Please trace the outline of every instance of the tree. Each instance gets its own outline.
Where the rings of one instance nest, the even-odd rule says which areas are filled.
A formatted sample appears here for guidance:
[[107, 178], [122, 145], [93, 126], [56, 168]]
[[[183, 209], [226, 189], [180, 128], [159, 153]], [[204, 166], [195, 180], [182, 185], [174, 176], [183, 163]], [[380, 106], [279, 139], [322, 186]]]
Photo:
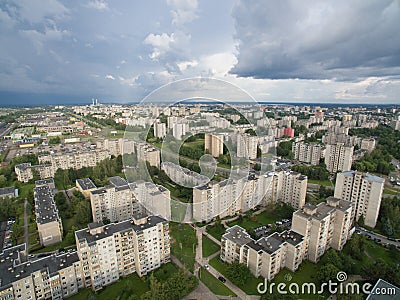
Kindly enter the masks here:
[[338, 272], [341, 270], [334, 265], [330, 263], [328, 263], [320, 268], [317, 273], [317, 279], [320, 283], [327, 282], [330, 280], [335, 280]]
[[6, 179], [5, 175], [0, 175], [0, 188], [3, 187], [5, 187], [7, 183], [7, 177]]
[[79, 201], [75, 208], [77, 221], [78, 219], [81, 225], [82, 224], [87, 224], [91, 222], [92, 220], [92, 216], [90, 204], [88, 201]]
[[227, 268], [227, 276], [233, 284], [242, 286], [246, 284], [246, 283], [252, 276], [250, 271], [245, 264], [243, 264], [236, 262], [232, 262], [234, 263], [229, 264]]

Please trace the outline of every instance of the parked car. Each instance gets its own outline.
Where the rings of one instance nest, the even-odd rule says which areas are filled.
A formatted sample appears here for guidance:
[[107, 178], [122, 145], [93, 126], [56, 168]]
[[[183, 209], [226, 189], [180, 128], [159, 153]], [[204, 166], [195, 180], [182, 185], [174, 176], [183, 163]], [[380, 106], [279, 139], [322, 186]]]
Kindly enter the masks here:
[[221, 282], [225, 283], [226, 281], [226, 279], [224, 277], [220, 276], [218, 278]]

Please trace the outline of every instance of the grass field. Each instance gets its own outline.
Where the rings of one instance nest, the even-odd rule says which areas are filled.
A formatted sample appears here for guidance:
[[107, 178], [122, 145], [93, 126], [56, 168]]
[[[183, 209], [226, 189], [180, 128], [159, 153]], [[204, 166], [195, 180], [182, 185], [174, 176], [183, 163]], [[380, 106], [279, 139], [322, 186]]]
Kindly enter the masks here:
[[219, 251], [220, 250], [220, 246], [215, 243], [209, 238], [203, 235], [202, 240], [202, 247], [203, 257], [207, 257]]
[[308, 183], [316, 184], [324, 186], [334, 187], [333, 186], [332, 184], [331, 181], [327, 180], [318, 180], [308, 179]]
[[216, 278], [206, 270], [202, 267], [199, 271], [199, 277], [202, 282], [216, 295], [223, 296], [231, 296], [235, 297], [237, 295], [232, 292], [232, 291]]
[[[260, 294], [257, 291], [257, 287], [260, 282], [264, 282], [263, 278], [257, 278], [253, 276], [245, 283], [247, 284], [243, 285], [238, 285], [239, 288], [243, 290], [246, 294], [251, 295], [256, 295]], [[214, 258], [208, 263], [217, 270], [227, 278], [229, 279], [227, 275], [227, 268], [228, 264], [221, 261], [221, 260], [218, 256]]]
[[225, 233], [225, 229], [222, 224], [216, 225], [215, 224], [211, 226], [207, 226], [207, 232], [211, 235], [218, 240], [221, 240], [222, 235]]
[[195, 251], [197, 244], [197, 240], [195, 230], [189, 225], [185, 224], [171, 223], [170, 226], [170, 233], [172, 238], [171, 249], [171, 253], [183, 264], [187, 267], [189, 271], [193, 272], [195, 259]]
[[[131, 296], [135, 295], [139, 297], [143, 294], [150, 290], [150, 287], [147, 279], [148, 275], [141, 278], [135, 273], [121, 279], [117, 282], [104, 288], [104, 289], [97, 293], [95, 293], [90, 289], [83, 289], [77, 294], [68, 299], [75, 300], [85, 300], [89, 299], [104, 300], [115, 299], [124, 300], [131, 299]], [[167, 264], [162, 266], [158, 269], [152, 272], [156, 278], [160, 281], [165, 281], [180, 269], [177, 266], [171, 263]], [[133, 300], [138, 298], [132, 297]]]

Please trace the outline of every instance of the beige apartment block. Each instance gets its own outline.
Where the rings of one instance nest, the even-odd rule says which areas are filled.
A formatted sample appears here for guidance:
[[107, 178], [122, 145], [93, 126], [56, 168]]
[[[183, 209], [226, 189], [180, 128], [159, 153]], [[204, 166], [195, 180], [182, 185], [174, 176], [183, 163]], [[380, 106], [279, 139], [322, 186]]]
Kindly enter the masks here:
[[67, 298], [77, 293], [79, 289], [84, 287], [83, 275], [81, 263], [76, 251], [72, 251], [62, 254], [53, 254], [49, 256], [30, 261], [27, 256], [26, 244], [22, 244], [5, 250], [0, 254], [0, 299], [61, 299]]
[[52, 189], [47, 185], [41, 185], [34, 188], [34, 196], [35, 210], [36, 220], [40, 241], [43, 246], [46, 246], [60, 242], [62, 239], [62, 235], [63, 231], [61, 218], [59, 216], [58, 210], [54, 201]]
[[302, 210], [298, 210], [293, 214], [292, 225], [292, 231], [296, 232], [304, 236], [305, 240], [305, 251], [307, 259], [313, 262], [317, 262], [324, 253], [331, 247], [337, 250], [341, 250], [343, 246], [349, 237], [349, 232], [351, 228], [352, 220], [351, 216], [353, 206], [351, 202], [331, 197], [328, 198], [326, 203], [320, 203], [317, 205], [306, 204]]
[[157, 216], [138, 215], [132, 219], [117, 223], [113, 223], [103, 226], [98, 223], [91, 223], [88, 228], [80, 230], [75, 232], [77, 247], [77, 252], [83, 267], [85, 286], [91, 286], [94, 291], [98, 291], [105, 286], [117, 281], [123, 276], [126, 276], [135, 272], [140, 276], [142, 276], [166, 263], [170, 262], [170, 252], [169, 225], [167, 221]]
[[80, 192], [86, 197], [84, 198], [90, 198], [90, 192], [98, 188], [96, 186], [90, 178], [83, 178], [81, 179], [77, 179], [76, 182], [76, 189]]
[[347, 147], [342, 143], [338, 143], [333, 145], [326, 145], [325, 156], [325, 162], [328, 172], [335, 173], [339, 171], [348, 171], [351, 169], [353, 152], [354, 147]]
[[279, 271], [285, 267], [292, 271], [296, 271], [301, 263], [304, 256], [304, 236], [291, 230], [280, 233], [274, 233], [266, 237], [263, 237], [257, 240], [252, 239], [248, 233], [244, 229], [237, 225], [227, 229], [225, 234], [221, 237], [221, 251], [220, 256], [222, 260], [228, 263], [237, 262], [245, 264], [256, 277], [261, 276], [271, 281]]
[[384, 179], [372, 174], [355, 171], [348, 171], [348, 172], [337, 173], [334, 196], [354, 203], [353, 219], [354, 217], [357, 222], [361, 216], [363, 216], [365, 225], [374, 228], [376, 224], [379, 213], [384, 185]]
[[269, 202], [275, 203], [279, 201], [286, 203], [297, 209], [302, 208], [305, 204], [306, 195], [308, 180], [307, 176], [301, 174], [297, 172], [281, 170], [276, 172], [270, 172], [265, 175], [268, 178], [266, 183], [268, 187], [266, 198], [268, 203]]
[[106, 220], [113, 222], [117, 222], [126, 220], [132, 217], [133, 209], [133, 197], [132, 192], [126, 180], [118, 176], [108, 178], [111, 184], [106, 186], [91, 190], [89, 194], [92, 210], [93, 222], [102, 222]]
[[310, 164], [313, 165], [318, 165], [320, 162], [320, 158], [322, 157], [323, 149], [322, 145], [315, 143], [296, 142], [292, 144], [292, 151], [294, 155], [294, 159], [295, 159], [301, 162], [305, 162]]
[[222, 135], [218, 135], [205, 133], [205, 150], [209, 152], [213, 157], [218, 157], [223, 154], [224, 136]]
[[23, 163], [21, 164], [15, 165], [14, 169], [17, 176], [17, 180], [21, 182], [27, 183], [29, 180], [33, 179], [33, 176], [31, 163]]
[[257, 152], [258, 138], [257, 136], [253, 136], [245, 133], [246, 134], [238, 134], [237, 137], [237, 157], [242, 158], [252, 159], [256, 159], [257, 157]]

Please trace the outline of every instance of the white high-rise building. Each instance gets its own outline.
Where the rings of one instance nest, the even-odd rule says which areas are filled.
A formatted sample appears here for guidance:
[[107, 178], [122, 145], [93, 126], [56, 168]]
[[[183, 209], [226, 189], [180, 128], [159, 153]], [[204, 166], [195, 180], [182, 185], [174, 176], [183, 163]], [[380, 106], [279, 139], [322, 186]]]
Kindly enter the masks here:
[[164, 138], [166, 135], [166, 124], [164, 123], [155, 123], [154, 126], [154, 136], [158, 138]]
[[180, 140], [181, 140], [183, 135], [185, 135], [189, 128], [188, 124], [184, 123], [178, 123], [173, 126], [173, 135], [175, 139]]
[[258, 138], [257, 136], [253, 136], [249, 134], [241, 134], [237, 135], [237, 157], [242, 157], [250, 159], [256, 159], [257, 157], [257, 152]]
[[348, 172], [337, 173], [334, 196], [346, 200], [353, 202], [355, 206], [354, 209], [353, 216], [357, 222], [361, 216], [363, 216], [365, 225], [374, 228], [376, 224], [379, 213], [384, 185], [384, 179], [375, 175], [354, 171], [346, 171]]
[[354, 147], [347, 147], [342, 143], [338, 143], [333, 145], [326, 145], [325, 158], [325, 162], [328, 172], [335, 173], [339, 171], [347, 171], [351, 170], [353, 151]]
[[214, 157], [218, 157], [223, 154], [224, 136], [223, 135], [205, 134], [205, 150], [208, 150], [210, 154]]
[[313, 143], [296, 142], [292, 144], [292, 151], [294, 155], [294, 159], [298, 160], [299, 161], [309, 163], [313, 165], [317, 165], [319, 164], [322, 153], [322, 148], [321, 144]]

